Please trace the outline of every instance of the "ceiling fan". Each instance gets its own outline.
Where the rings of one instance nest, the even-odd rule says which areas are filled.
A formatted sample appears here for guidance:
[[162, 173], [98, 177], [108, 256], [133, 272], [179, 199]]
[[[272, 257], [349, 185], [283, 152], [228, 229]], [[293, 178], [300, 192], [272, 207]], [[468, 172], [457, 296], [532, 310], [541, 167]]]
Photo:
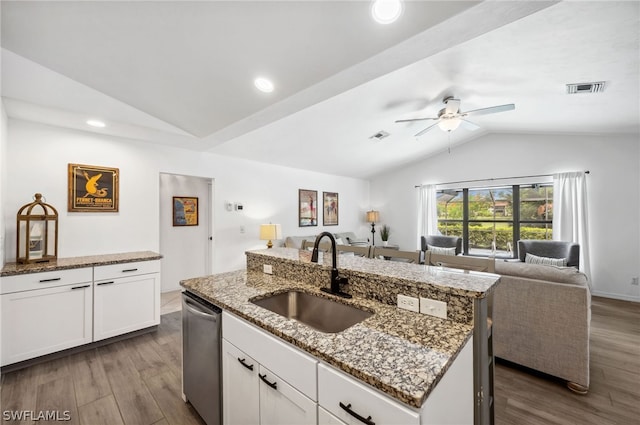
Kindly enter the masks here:
[[437, 125], [441, 130], [450, 132], [456, 129], [461, 125], [470, 130], [475, 130], [480, 127], [464, 118], [468, 116], [475, 116], [514, 110], [515, 104], [508, 104], [478, 109], [464, 112], [460, 111], [460, 100], [456, 99], [452, 96], [448, 96], [443, 99], [443, 103], [447, 106], [440, 110], [437, 117], [431, 117], [395, 120], [396, 123], [426, 120], [436, 120], [437, 122], [415, 134], [416, 137], [425, 133]]

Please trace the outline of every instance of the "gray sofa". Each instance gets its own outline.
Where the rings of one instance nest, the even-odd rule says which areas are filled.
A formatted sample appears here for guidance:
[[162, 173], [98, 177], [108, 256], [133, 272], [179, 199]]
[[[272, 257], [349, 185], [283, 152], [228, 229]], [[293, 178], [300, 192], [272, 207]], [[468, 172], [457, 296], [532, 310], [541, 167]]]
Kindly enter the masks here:
[[[368, 246], [370, 240], [366, 239], [359, 238], [352, 232], [342, 232], [333, 234], [339, 244], [341, 239], [343, 245], [364, 246]], [[302, 249], [305, 241], [314, 242], [316, 238], [316, 235], [308, 235], [306, 236], [289, 236], [285, 238], [284, 242], [284, 246], [290, 248]]]
[[501, 280], [495, 290], [493, 302], [493, 344], [495, 356], [520, 365], [566, 380], [569, 388], [576, 393], [587, 393], [589, 385], [589, 341], [591, 310], [591, 296], [586, 276], [574, 267], [560, 267], [499, 260], [495, 264], [495, 272], [501, 276]]

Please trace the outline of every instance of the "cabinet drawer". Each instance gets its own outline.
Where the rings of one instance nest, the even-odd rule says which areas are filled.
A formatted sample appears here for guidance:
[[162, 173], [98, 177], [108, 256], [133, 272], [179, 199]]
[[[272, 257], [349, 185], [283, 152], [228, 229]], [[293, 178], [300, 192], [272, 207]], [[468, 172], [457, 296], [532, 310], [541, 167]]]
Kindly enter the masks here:
[[318, 369], [318, 403], [339, 419], [347, 424], [362, 425], [363, 422], [347, 412], [341, 405], [346, 406], [354, 413], [364, 418], [368, 418], [377, 425], [394, 424], [420, 424], [419, 413], [404, 406], [387, 396], [324, 364], [319, 364]]
[[91, 282], [93, 278], [93, 271], [90, 267], [88, 268], [70, 269], [64, 270], [8, 276], [0, 278], [0, 294], [5, 294], [23, 291], [61, 286], [79, 283]]
[[317, 406], [315, 402], [311, 400], [268, 369], [259, 364], [259, 375], [260, 420], [260, 424], [267, 425], [317, 425]]
[[317, 360], [258, 328], [224, 311], [222, 324], [223, 332], [223, 337], [257, 361], [272, 371], [312, 400], [317, 400], [316, 373]]
[[103, 266], [96, 266], [94, 269], [94, 280], [98, 281], [106, 279], [110, 279], [153, 273], [160, 273], [160, 260], [153, 260], [151, 261], [145, 261], [115, 264]]

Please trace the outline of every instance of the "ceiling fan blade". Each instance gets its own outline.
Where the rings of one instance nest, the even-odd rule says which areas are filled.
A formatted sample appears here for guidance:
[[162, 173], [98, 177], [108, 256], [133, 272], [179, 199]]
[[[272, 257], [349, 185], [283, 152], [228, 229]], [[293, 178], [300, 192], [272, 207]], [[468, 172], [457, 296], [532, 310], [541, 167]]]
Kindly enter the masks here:
[[396, 120], [395, 123], [409, 122], [427, 120], [437, 120], [440, 118], [415, 118], [411, 119], [406, 119]]
[[464, 119], [459, 119], [461, 120], [461, 124], [460, 125], [467, 130], [472, 131], [474, 131], [480, 128], [481, 127], [472, 122]]
[[450, 114], [456, 114], [459, 112], [460, 106], [460, 100], [458, 99], [450, 99], [446, 101], [445, 113]]
[[507, 104], [485, 108], [478, 109], [461, 113], [462, 116], [477, 115], [484, 115], [494, 113], [509, 111], [515, 109], [515, 104]]
[[430, 130], [438, 124], [439, 123], [435, 123], [430, 126], [417, 133], [414, 137], [416, 137], [420, 136]]

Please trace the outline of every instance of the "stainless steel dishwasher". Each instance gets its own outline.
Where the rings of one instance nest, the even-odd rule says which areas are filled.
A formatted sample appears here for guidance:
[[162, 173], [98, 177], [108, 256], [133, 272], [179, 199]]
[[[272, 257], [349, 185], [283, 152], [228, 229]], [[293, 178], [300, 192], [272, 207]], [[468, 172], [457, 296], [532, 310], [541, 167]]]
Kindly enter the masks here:
[[222, 421], [222, 381], [221, 360], [221, 330], [222, 310], [218, 307], [199, 297], [189, 292], [183, 292], [182, 297], [183, 358], [183, 392], [185, 397], [208, 425], [220, 425]]

